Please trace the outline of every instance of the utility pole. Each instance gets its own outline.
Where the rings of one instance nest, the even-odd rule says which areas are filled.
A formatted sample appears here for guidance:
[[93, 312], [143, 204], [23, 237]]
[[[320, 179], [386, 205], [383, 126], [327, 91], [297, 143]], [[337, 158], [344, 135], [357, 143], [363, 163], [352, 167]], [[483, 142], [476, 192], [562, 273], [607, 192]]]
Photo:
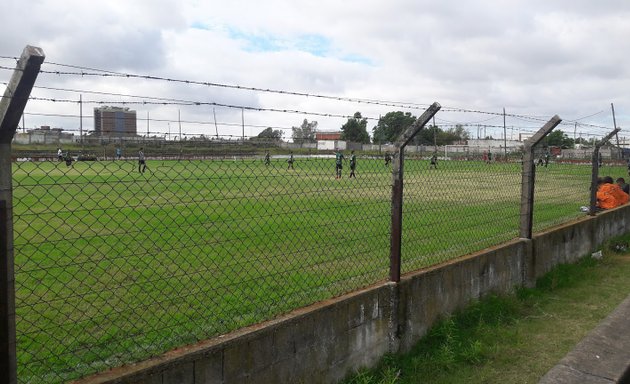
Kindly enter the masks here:
[[503, 119], [504, 137], [504, 160], [507, 161], [507, 145], [506, 126], [506, 115], [505, 108], [503, 108]]
[[79, 102], [80, 108], [80, 127], [79, 125], [80, 133], [80, 142], [82, 146], [83, 144], [83, 135], [82, 122], [83, 118], [82, 107], [82, 94], [80, 94], [80, 98]]
[[245, 141], [245, 137], [244, 132], [245, 128], [244, 127], [244, 108], [240, 108], [242, 109], [242, 138], [243, 142]]
[[[613, 128], [616, 129], [617, 129], [615, 114], [614, 106], [612, 102], [611, 105], [613, 121]], [[615, 133], [616, 139], [617, 147], [620, 148], [619, 142], [618, 131]], [[624, 154], [622, 149], [622, 159], [624, 158]]]
[[181, 142], [182, 138], [182, 132], [181, 121], [181, 117], [180, 110], [178, 110], [178, 116], [179, 132], [179, 139]]
[[147, 129], [147, 137], [149, 137], [150, 133], [150, 124], [149, 111], [147, 111], [147, 125], [146, 123]]
[[432, 119], [434, 136], [434, 153], [437, 153], [437, 128], [435, 122], [435, 118], [433, 115]]
[[216, 117], [215, 108], [213, 108], [213, 114], [215, 129], [217, 141], [219, 138], [218, 129]]
[[179, 152], [178, 160], [180, 160], [182, 158], [183, 148], [182, 133], [181, 120], [181, 113], [179, 109], [178, 110], [178, 115], [179, 133], [179, 141], [180, 145]]

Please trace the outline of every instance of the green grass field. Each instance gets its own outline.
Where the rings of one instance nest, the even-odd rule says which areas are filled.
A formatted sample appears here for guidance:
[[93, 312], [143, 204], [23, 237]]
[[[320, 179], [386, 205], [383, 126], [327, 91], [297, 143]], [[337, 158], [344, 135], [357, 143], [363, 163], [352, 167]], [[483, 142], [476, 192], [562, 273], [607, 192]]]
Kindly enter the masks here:
[[[388, 278], [391, 213], [391, 169], [385, 167], [380, 159], [358, 159], [357, 179], [335, 178], [333, 159], [297, 158], [294, 170], [287, 170], [283, 159], [276, 159], [267, 167], [260, 160], [200, 161], [148, 161], [149, 171], [139, 174], [135, 161], [75, 163], [71, 168], [59, 162], [16, 162], [13, 175], [18, 355], [19, 382], [61, 382], [161, 353], [172, 348], [221, 334]], [[518, 236], [521, 179], [520, 164], [484, 164], [480, 162], [440, 162], [438, 170], [430, 170], [426, 160], [406, 160], [405, 169], [403, 236], [403, 271], [411, 271], [504, 242]], [[537, 172], [535, 220], [536, 230], [582, 216], [577, 207], [587, 205], [590, 166], [554, 164]], [[623, 176], [624, 167], [601, 170], [613, 176]]]

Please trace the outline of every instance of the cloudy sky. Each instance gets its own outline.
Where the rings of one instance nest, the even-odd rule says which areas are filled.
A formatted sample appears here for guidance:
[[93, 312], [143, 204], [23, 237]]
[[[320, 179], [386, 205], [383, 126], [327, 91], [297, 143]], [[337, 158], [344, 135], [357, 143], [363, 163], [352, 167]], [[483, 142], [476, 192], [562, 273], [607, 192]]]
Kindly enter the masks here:
[[[503, 128], [493, 133], [492, 126], [503, 126], [502, 109], [506, 108], [509, 139], [517, 131], [534, 131], [557, 113], [566, 124], [559, 128], [572, 135], [605, 135], [613, 129], [611, 106], [613, 102], [622, 137], [630, 126], [630, 1], [559, 0], [449, 1], [396, 0], [388, 1], [326, 0], [211, 1], [185, 0], [84, 1], [74, 0], [4, 0], [0, 17], [0, 66], [12, 68], [26, 44], [41, 47], [46, 54], [45, 71], [73, 72], [65, 75], [41, 73], [31, 95], [42, 99], [83, 100], [84, 130], [92, 129], [91, 114], [97, 102], [110, 103], [164, 100], [167, 105], [127, 104], [138, 112], [139, 131], [145, 129], [147, 112], [151, 133], [177, 132], [180, 119], [185, 134], [240, 135], [244, 121], [246, 136], [255, 135], [267, 126], [284, 129], [290, 139], [290, 127], [300, 125], [304, 119], [319, 121], [319, 130], [338, 130], [349, 115], [358, 111], [369, 118], [369, 132], [380, 115], [397, 109], [419, 115], [435, 100], [444, 108], [435, 118], [438, 125], [464, 124], [474, 137], [479, 133], [478, 124], [486, 124], [495, 138], [502, 136]], [[27, 128], [48, 124], [72, 131], [78, 128], [79, 103], [33, 100], [28, 104], [24, 121]], [[294, 92], [311, 96], [296, 95], [146, 79], [142, 75], [164, 78]], [[133, 78], [76, 75], [81, 71], [103, 74], [88, 68], [142, 76]], [[0, 69], [0, 91], [4, 90], [13, 70]], [[175, 105], [176, 99], [201, 103], [195, 106]], [[368, 104], [357, 100], [377, 100]]]

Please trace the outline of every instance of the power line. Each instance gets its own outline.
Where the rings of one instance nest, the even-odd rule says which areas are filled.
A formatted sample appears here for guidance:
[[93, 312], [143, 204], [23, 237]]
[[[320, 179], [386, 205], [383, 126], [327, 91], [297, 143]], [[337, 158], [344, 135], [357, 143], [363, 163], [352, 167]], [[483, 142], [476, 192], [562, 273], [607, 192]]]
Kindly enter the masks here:
[[[312, 112], [288, 109], [268, 108], [259, 107], [243, 106], [211, 102], [202, 102], [198, 101], [192, 102], [187, 101], [179, 102], [155, 101], [157, 102], [147, 101], [121, 101], [89, 100], [83, 100], [82, 104], [113, 105], [168, 105], [191, 106], [215, 106], [236, 109], [243, 109], [251, 111], [266, 112], [288, 113], [297, 114], [318, 116], [322, 117], [345, 118], [350, 119], [355, 116], [336, 114], [317, 112]], [[76, 100], [51, 98], [35, 97], [31, 96], [28, 100], [41, 101], [45, 101], [57, 103], [69, 103], [78, 104], [82, 102]], [[364, 118], [370, 120], [378, 120], [378, 118], [362, 116]]]
[[[326, 95], [284, 90], [268, 88], [263, 88], [230, 84], [192, 80], [171, 78], [149, 75], [143, 75], [110, 71], [53, 63], [46, 64], [65, 66], [83, 70], [79, 72], [39, 70], [43, 73], [58, 75], [71, 75], [85, 77], [105, 77], [128, 78], [163, 81], [191, 85], [200, 85], [210, 87], [215, 87], [269, 93], [333, 100], [350, 102], [403, 108], [408, 109], [420, 109], [428, 107], [430, 104], [423, 104], [406, 102], [386, 101]], [[87, 71], [96, 71], [94, 72], [85, 72]]]
[[[309, 93], [276, 89], [247, 86], [192, 80], [171, 78], [149, 75], [143, 75], [105, 70], [58, 63], [49, 62], [44, 64], [46, 64], [78, 69], [82, 72], [47, 71], [41, 70], [42, 73], [47, 73], [61, 75], [93, 76], [108, 77], [133, 78], [151, 80], [155, 80], [193, 85], [199, 85], [260, 92], [280, 94], [333, 100], [393, 107], [418, 110], [426, 108], [431, 104], [426, 104], [410, 102], [381, 100], [373, 99], [335, 96]], [[503, 116], [503, 113], [444, 106], [443, 105], [442, 111], [485, 114], [490, 115]], [[505, 116], [525, 118], [545, 122], [545, 119], [536, 117], [512, 114], [505, 114]]]
[[[60, 75], [92, 76], [130, 78], [154, 80], [193, 85], [200, 85], [251, 91], [290, 95], [376, 105], [409, 109], [421, 109], [430, 105], [418, 103], [325, 95], [276, 89], [191, 80], [171, 78], [158, 76], [133, 74], [67, 64], [48, 62], [44, 65], [60, 66], [79, 70], [79, 72], [61, 71], [52, 71], [40, 70], [41, 73]], [[143, 101], [139, 102], [123, 101], [86, 101], [86, 103], [102, 104], [143, 105], [201, 105], [216, 106], [237, 109], [246, 109], [252, 111], [264, 111], [302, 114], [325, 117], [350, 118], [354, 116], [316, 112], [309, 112], [290, 109], [254, 107], [250, 106], [242, 106], [212, 102], [204, 102], [146, 96], [131, 95], [84, 90], [78, 90], [48, 87], [37, 87], [37, 88], [70, 92], [85, 93], [154, 100], [159, 100], [160, 102]], [[443, 106], [441, 112], [469, 113], [491, 115], [486, 121], [504, 115], [503, 113], [463, 108]], [[525, 121], [546, 122], [546, 118], [516, 114], [505, 114], [506, 117], [525, 120]], [[590, 124], [578, 123], [584, 127], [609, 130], [609, 127]], [[49, 98], [48, 101], [59, 102], [73, 102], [68, 100]], [[572, 122], [597, 115], [600, 112], [574, 120], [566, 120]], [[17, 60], [18, 58], [6, 56], [0, 56], [0, 58]], [[0, 69], [15, 70], [15, 68], [0, 66]], [[373, 117], [364, 117], [370, 120], [378, 120]], [[569, 125], [565, 121], [560, 125]], [[46, 100], [42, 98], [38, 100]]]
[[[72, 114], [36, 113], [38, 112], [27, 112], [23, 115], [30, 116], [57, 117], [58, 118], [71, 118], [78, 119], [82, 117], [80, 115]], [[295, 127], [253, 124], [245, 124], [245, 127], [250, 128], [269, 128], [283, 130], [290, 130]], [[180, 120], [153, 118], [148, 119], [142, 117], [138, 117], [134, 120], [141, 121], [159, 122], [162, 123], [176, 123]], [[181, 123], [187, 124], [204, 125], [214, 125], [215, 123], [211, 121], [185, 120], [181, 120]], [[222, 126], [228, 126], [241, 127], [243, 123], [234, 123], [218, 121], [216, 124]], [[93, 119], [94, 115], [83, 115], [83, 119]]]

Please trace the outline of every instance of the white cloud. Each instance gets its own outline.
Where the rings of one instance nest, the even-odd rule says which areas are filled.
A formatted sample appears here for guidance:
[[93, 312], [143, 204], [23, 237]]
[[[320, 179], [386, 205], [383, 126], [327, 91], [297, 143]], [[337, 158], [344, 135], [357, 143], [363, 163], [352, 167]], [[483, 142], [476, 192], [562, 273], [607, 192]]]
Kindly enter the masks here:
[[[8, 0], [0, 17], [0, 56], [18, 56], [26, 43], [44, 48], [47, 63], [53, 62], [147, 75], [345, 97], [413, 102], [425, 104], [437, 101], [446, 106], [496, 112], [504, 107], [511, 113], [548, 117], [557, 114], [568, 120], [606, 110], [585, 122], [611, 126], [610, 103], [615, 102], [619, 126], [629, 126], [630, 84], [626, 62], [630, 59], [629, 25], [630, 3], [608, 0], [605, 5], [588, 1], [473, 1], [464, 3], [400, 0], [388, 2], [283, 0], [214, 2], [200, 1], [114, 1], [102, 2], [35, 0], [26, 1]], [[274, 108], [346, 115], [359, 111], [372, 118], [398, 108], [232, 89], [134, 79], [78, 78], [41, 74], [38, 85], [191, 100], [257, 108]], [[247, 124], [291, 127], [306, 118], [320, 121], [320, 128], [337, 129], [344, 118], [246, 111]], [[212, 107], [152, 106], [138, 106], [139, 112], [174, 120], [178, 111], [191, 119], [212, 120]], [[241, 110], [215, 106], [218, 120], [235, 124], [241, 121]], [[46, 111], [64, 109], [71, 113], [77, 106], [29, 102], [28, 110]], [[442, 120], [463, 122], [484, 119], [481, 115], [448, 116], [445, 112]], [[78, 95], [38, 89], [36, 93], [60, 98]], [[11, 71], [2, 70], [0, 80], [6, 83]], [[109, 101], [113, 96], [93, 95], [89, 97]], [[33, 124], [47, 124], [46, 119], [33, 118]], [[157, 123], [155, 130], [167, 129]], [[5, 58], [0, 65], [12, 64]]]

